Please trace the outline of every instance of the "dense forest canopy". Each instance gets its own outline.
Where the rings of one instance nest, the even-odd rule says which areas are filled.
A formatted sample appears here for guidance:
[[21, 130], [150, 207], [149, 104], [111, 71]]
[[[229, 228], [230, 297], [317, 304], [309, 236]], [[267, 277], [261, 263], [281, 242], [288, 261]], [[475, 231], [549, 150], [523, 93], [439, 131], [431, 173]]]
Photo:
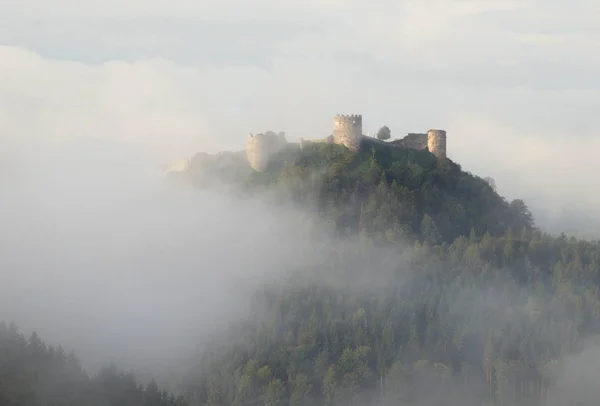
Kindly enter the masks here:
[[[310, 144], [301, 149], [291, 147], [275, 156], [264, 173], [252, 172], [243, 161], [243, 155], [197, 156], [184, 179], [202, 188], [225, 180], [238, 184], [243, 193], [275, 191], [286, 199], [314, 211], [336, 231], [339, 248], [315, 269], [297, 270], [285, 286], [270, 286], [255, 297], [261, 315], [233, 328], [226, 340], [222, 336], [191, 375], [187, 395], [198, 405], [337, 405], [480, 404], [485, 401], [504, 405], [557, 404], [563, 401], [585, 400], [586, 393], [552, 392], [560, 382], [562, 364], [568, 355], [583, 349], [584, 338], [597, 333], [600, 314], [600, 300], [597, 287], [600, 275], [600, 243], [546, 234], [538, 229], [524, 200], [507, 201], [498, 194], [493, 179], [484, 179], [465, 172], [450, 159], [438, 160], [429, 152], [387, 147], [378, 142], [365, 142], [358, 154], [332, 144]], [[219, 167], [219, 177], [212, 177], [212, 167]]]
[[320, 143], [309, 144], [301, 149], [291, 145], [273, 157], [266, 172], [254, 172], [247, 164], [243, 153], [231, 153], [215, 155], [199, 154], [192, 159], [190, 171], [170, 176], [182, 178], [200, 187], [224, 182], [236, 184], [247, 193], [268, 190], [276, 190], [289, 201], [314, 210], [334, 225], [340, 235], [367, 234], [381, 242], [385, 240], [427, 240], [434, 245], [443, 242], [450, 243], [459, 236], [468, 236], [473, 233], [478, 236], [488, 233], [494, 236], [504, 234], [510, 229], [519, 232], [524, 229], [532, 229], [534, 225], [532, 214], [522, 200], [506, 201], [496, 191], [492, 180], [478, 177], [463, 171], [460, 166], [448, 159], [440, 160], [427, 151], [388, 147], [384, 143], [365, 140], [360, 151], [355, 153], [340, 145]]
[[254, 314], [215, 337], [181, 383], [183, 400], [160, 393], [154, 384], [140, 388], [132, 377], [109, 368], [92, 379], [82, 371], [75, 358], [39, 342], [37, 336], [26, 341], [13, 326], [1, 325], [0, 404], [14, 405], [129, 404], [175, 405], [184, 400], [190, 405], [214, 406], [427, 405], [560, 405], [595, 401], [594, 385], [574, 388], [565, 379], [566, 370], [574, 377], [571, 355], [588, 349], [588, 340], [600, 333], [600, 242], [550, 235], [538, 229], [524, 200], [507, 201], [497, 193], [493, 180], [474, 176], [449, 159], [437, 159], [429, 152], [387, 147], [383, 142], [366, 142], [356, 154], [339, 145], [309, 144], [302, 149], [291, 145], [272, 158], [265, 172], [257, 173], [250, 169], [243, 153], [199, 154], [192, 159], [189, 171], [169, 174], [169, 179], [202, 188], [223, 187], [243, 195], [269, 195], [268, 204], [292, 204], [312, 213], [331, 232], [335, 244], [319, 264], [281, 264], [285, 279], [266, 284], [254, 294]]
[[177, 398], [159, 390], [154, 380], [144, 386], [137, 383], [133, 374], [120, 372], [115, 366], [108, 366], [92, 377], [85, 372], [74, 354], [65, 352], [61, 347], [47, 346], [35, 332], [28, 339], [21, 334], [15, 324], [0, 323], [0, 406], [78, 406], [82, 405], [97, 406], [113, 405], [142, 406], [181, 406], [185, 404], [182, 398]]

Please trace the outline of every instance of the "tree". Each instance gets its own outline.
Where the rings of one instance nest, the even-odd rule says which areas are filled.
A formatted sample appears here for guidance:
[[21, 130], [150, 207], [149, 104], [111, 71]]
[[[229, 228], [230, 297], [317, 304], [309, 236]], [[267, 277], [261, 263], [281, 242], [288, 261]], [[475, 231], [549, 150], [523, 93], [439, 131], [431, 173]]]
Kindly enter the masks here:
[[283, 396], [284, 392], [284, 386], [283, 382], [279, 379], [274, 379], [269, 382], [266, 388], [264, 398], [264, 406], [277, 406], [280, 402]]
[[427, 214], [425, 214], [421, 223], [421, 237], [423, 241], [428, 243], [432, 245], [436, 245], [440, 242], [441, 238], [437, 227], [433, 219]]
[[391, 138], [391, 132], [389, 128], [390, 127], [384, 126], [380, 128], [377, 133], [377, 139], [382, 140], [387, 140]]
[[495, 180], [491, 177], [485, 177], [484, 179], [494, 191], [497, 191], [497, 188]]
[[110, 405], [147, 406], [184, 406], [184, 400], [160, 391], [154, 379], [146, 388], [138, 384], [134, 375], [119, 371], [115, 365], [110, 365], [101, 369], [95, 376], [91, 377], [82, 369], [74, 353], [67, 353], [60, 347], [47, 346], [34, 331], [28, 341], [13, 323], [8, 326], [0, 321], [0, 405], [14, 406], [53, 405]]
[[534, 223], [533, 215], [528, 207], [525, 202], [521, 199], [516, 199], [510, 202], [510, 209], [511, 213], [520, 224], [518, 225], [529, 228], [533, 227]]

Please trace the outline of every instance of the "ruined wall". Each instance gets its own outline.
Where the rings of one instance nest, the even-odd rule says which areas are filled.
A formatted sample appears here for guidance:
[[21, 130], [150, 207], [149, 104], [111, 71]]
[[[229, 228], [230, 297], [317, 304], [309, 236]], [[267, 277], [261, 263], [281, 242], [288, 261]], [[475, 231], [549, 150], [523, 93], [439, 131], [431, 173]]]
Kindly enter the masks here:
[[362, 115], [336, 115], [334, 118], [334, 122], [333, 137], [336, 144], [344, 145], [349, 149], [355, 151], [359, 149], [361, 141], [363, 137], [362, 126]]
[[410, 133], [403, 138], [399, 140], [395, 140], [388, 143], [398, 147], [417, 150], [422, 150], [428, 148], [428, 137], [427, 133]]
[[281, 132], [277, 134], [271, 131], [268, 131], [264, 133], [250, 134], [247, 141], [247, 145], [246, 154], [249, 165], [256, 171], [261, 172], [265, 170], [271, 157], [285, 147], [287, 144], [285, 133]]
[[333, 135], [331, 135], [323, 139], [304, 139], [302, 137], [299, 144], [301, 149], [311, 144], [319, 143], [332, 144], [334, 143], [334, 139]]
[[446, 137], [447, 139], [446, 131], [442, 130], [435, 130], [431, 129], [433, 130], [429, 130], [427, 135], [428, 137], [427, 142], [428, 150], [438, 158], [446, 158], [447, 154], [446, 149]]
[[[362, 115], [335, 115], [333, 135], [322, 140], [307, 140], [301, 139], [299, 144], [288, 144], [283, 132], [276, 134], [270, 131], [249, 136], [246, 151], [248, 162], [253, 169], [260, 172], [265, 170], [272, 156], [288, 145], [296, 145], [301, 148], [312, 143], [319, 142], [332, 143], [343, 145], [353, 151], [358, 151], [364, 137], [362, 126]], [[386, 142], [389, 146], [418, 150], [426, 149], [440, 159], [447, 157], [446, 146], [446, 130], [432, 129], [425, 133], [410, 133], [402, 139]]]
[[396, 147], [420, 150], [426, 149], [437, 157], [442, 158], [446, 158], [446, 132], [443, 130], [430, 130], [426, 133], [410, 133], [402, 139], [389, 142], [392, 145]]

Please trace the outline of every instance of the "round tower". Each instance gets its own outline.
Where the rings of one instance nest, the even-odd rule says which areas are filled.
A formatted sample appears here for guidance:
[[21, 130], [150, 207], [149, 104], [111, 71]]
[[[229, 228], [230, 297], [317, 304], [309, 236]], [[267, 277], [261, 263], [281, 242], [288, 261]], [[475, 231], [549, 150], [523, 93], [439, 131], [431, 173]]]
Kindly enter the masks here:
[[247, 145], [246, 154], [249, 165], [257, 172], [261, 172], [265, 170], [268, 163], [268, 155], [265, 140], [261, 133], [256, 135], [250, 134], [247, 141]]
[[249, 165], [257, 172], [261, 172], [265, 170], [271, 157], [285, 147], [287, 143], [285, 133], [281, 132], [277, 134], [268, 130], [266, 133], [250, 134], [247, 141], [247, 145], [246, 154]]
[[361, 141], [363, 137], [362, 128], [362, 115], [336, 115], [334, 118], [334, 124], [333, 135], [334, 143], [346, 146], [349, 149], [355, 151], [359, 149]]
[[446, 131], [442, 130], [435, 130], [433, 129], [428, 131], [427, 136], [427, 144], [428, 150], [438, 158], [446, 158], [447, 155], [446, 150]]

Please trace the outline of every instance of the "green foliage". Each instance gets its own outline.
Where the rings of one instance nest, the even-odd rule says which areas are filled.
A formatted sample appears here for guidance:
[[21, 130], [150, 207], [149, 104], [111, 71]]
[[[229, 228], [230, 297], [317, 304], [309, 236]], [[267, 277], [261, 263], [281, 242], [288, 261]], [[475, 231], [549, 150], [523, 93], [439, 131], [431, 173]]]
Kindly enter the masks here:
[[96, 376], [90, 378], [81, 367], [74, 353], [66, 354], [62, 348], [49, 346], [43, 343], [35, 332], [28, 341], [19, 331], [15, 324], [0, 323], [0, 406], [75, 406], [86, 405], [93, 406], [116, 405], [139, 406], [184, 406], [183, 399], [178, 399], [159, 390], [155, 382], [152, 382], [145, 388], [137, 383], [133, 375], [120, 372], [113, 366], [102, 369]]
[[[600, 243], [554, 237], [535, 231], [517, 237], [510, 231], [504, 236], [460, 237], [449, 244], [435, 246], [419, 243], [399, 257], [392, 273], [379, 262], [359, 253], [350, 254], [350, 258], [333, 258], [330, 262], [339, 264], [338, 274], [331, 279], [330, 263], [323, 264], [324, 275], [309, 284], [290, 283], [257, 293], [257, 306], [264, 310], [264, 317], [234, 328], [214, 359], [202, 361], [206, 372], [199, 377], [195, 395], [205, 405], [218, 392], [222, 405], [238, 404], [327, 405], [360, 405], [381, 400], [385, 404], [418, 404], [440, 397], [452, 405], [468, 399], [479, 402], [490, 400], [499, 405], [521, 405], [540, 404], [557, 376], [558, 360], [580, 349], [585, 337], [595, 332], [600, 320], [600, 296], [597, 288], [600, 276]], [[373, 282], [360, 281], [360, 289], [352, 288], [353, 272], [358, 270]], [[246, 394], [240, 404], [240, 392]], [[382, 257], [374, 247], [376, 257]], [[243, 370], [242, 379], [236, 377]]]
[[391, 138], [391, 132], [389, 128], [390, 127], [384, 126], [378, 130], [377, 135], [377, 139], [382, 140], [387, 140]]
[[341, 236], [361, 233], [377, 242], [395, 243], [424, 239], [423, 232], [428, 232], [429, 243], [450, 242], [459, 236], [468, 235], [472, 230], [478, 237], [488, 232], [493, 236], [503, 235], [508, 229], [534, 228], [533, 218], [523, 200], [508, 202], [498, 195], [488, 181], [465, 172], [450, 160], [438, 160], [429, 152], [393, 147], [374, 140], [365, 139], [360, 150], [354, 153], [339, 145], [323, 143], [308, 144], [302, 149], [290, 146], [274, 156], [265, 172], [257, 173], [248, 168], [244, 154], [212, 155], [200, 154], [192, 160], [192, 170], [187, 174], [195, 185], [207, 185], [207, 176], [214, 181], [226, 180], [238, 185], [247, 193], [260, 193], [266, 188], [305, 207], [313, 209], [335, 226]]
[[[449, 159], [439, 160], [426, 151], [393, 148], [381, 142], [366, 140], [357, 154], [335, 144], [310, 144], [301, 149], [290, 146], [275, 155], [264, 173], [256, 173], [246, 165], [244, 153], [195, 156], [188, 173], [172, 175], [202, 188], [224, 182], [236, 184], [243, 193], [258, 193], [266, 189], [314, 211], [334, 225], [341, 242], [316, 269], [300, 269], [282, 286], [269, 285], [255, 295], [260, 314], [234, 327], [216, 342], [209, 344], [188, 392], [190, 404], [206, 406], [303, 406], [457, 404], [542, 405], [559, 374], [563, 357], [582, 348], [582, 342], [600, 326], [600, 243], [548, 236], [536, 229], [530, 211], [521, 199], [508, 202], [497, 194], [493, 182], [468, 174]], [[176, 406], [183, 402], [160, 391], [154, 381], [144, 388], [137, 384], [133, 376], [108, 367], [90, 379], [73, 356], [46, 345], [34, 334], [28, 341], [11, 325], [0, 324], [0, 405], [105, 405]]]
[[541, 405], [559, 374], [561, 359], [581, 348], [582, 341], [600, 326], [600, 244], [544, 234], [537, 230], [531, 213], [523, 200], [506, 201], [496, 191], [495, 182], [468, 174], [450, 159], [438, 160], [430, 152], [396, 148], [368, 139], [356, 153], [334, 144], [309, 144], [302, 149], [289, 148], [274, 157], [265, 172], [229, 178], [250, 194], [268, 188], [321, 215], [352, 248], [332, 253], [331, 258], [305, 274], [320, 275], [311, 281], [267, 288], [255, 299], [264, 316], [233, 328], [229, 335], [214, 346], [211, 357], [203, 360], [203, 373], [197, 377], [193, 392], [200, 405], [239, 405], [363, 405], [369, 403], [387, 405], [454, 404]]

